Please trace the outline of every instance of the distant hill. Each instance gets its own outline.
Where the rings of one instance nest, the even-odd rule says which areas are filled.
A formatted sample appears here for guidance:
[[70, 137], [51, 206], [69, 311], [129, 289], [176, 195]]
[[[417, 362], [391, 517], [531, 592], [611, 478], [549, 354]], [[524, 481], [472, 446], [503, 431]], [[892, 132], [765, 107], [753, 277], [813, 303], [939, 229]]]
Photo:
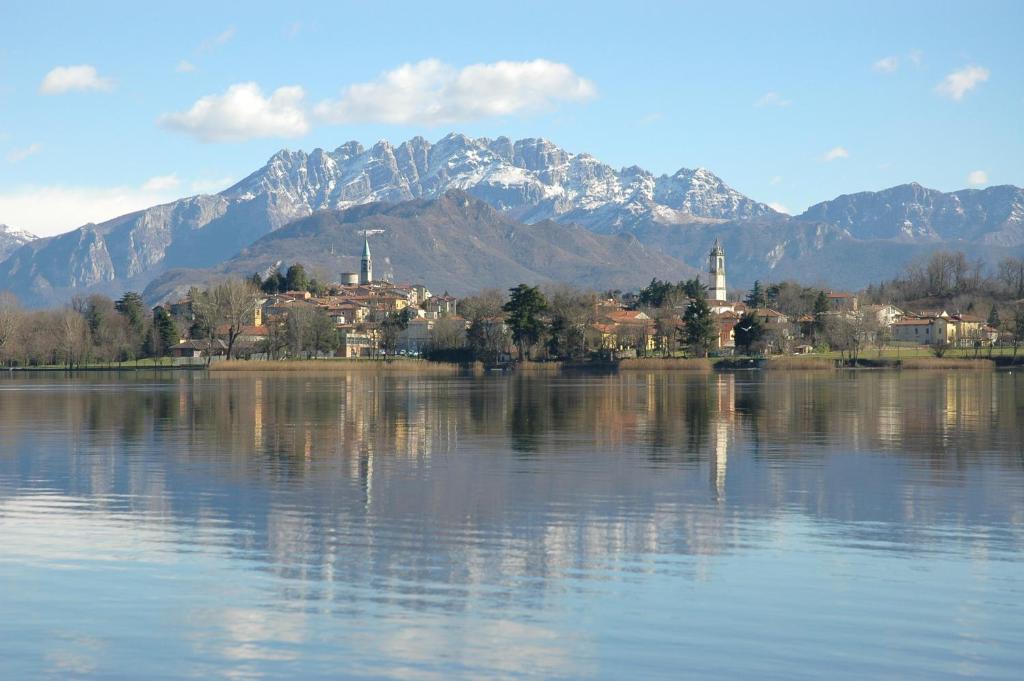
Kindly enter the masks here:
[[336, 280], [341, 271], [358, 271], [364, 230], [370, 230], [375, 276], [398, 282], [423, 283], [435, 291], [463, 295], [489, 287], [505, 288], [521, 283], [568, 282], [582, 287], [634, 289], [645, 285], [653, 277], [675, 280], [696, 276], [697, 271], [655, 249], [646, 248], [633, 234], [599, 235], [578, 226], [545, 221], [527, 226], [463, 192], [453, 191], [432, 200], [421, 199], [398, 203], [377, 203], [340, 210], [326, 210], [298, 220], [262, 238], [217, 267], [203, 270], [170, 270], [154, 280], [143, 293], [152, 302], [183, 295], [191, 284], [208, 282], [224, 276], [264, 273], [276, 266], [302, 262], [313, 276]]

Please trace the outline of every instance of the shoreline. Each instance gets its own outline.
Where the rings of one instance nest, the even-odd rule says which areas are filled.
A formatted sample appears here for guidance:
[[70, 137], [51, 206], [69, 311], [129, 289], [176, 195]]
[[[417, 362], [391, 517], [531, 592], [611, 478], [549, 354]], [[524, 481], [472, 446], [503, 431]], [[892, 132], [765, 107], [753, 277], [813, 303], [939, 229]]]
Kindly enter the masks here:
[[980, 371], [1011, 370], [1017, 367], [1024, 368], [1024, 352], [1017, 357], [969, 358], [859, 358], [854, 365], [840, 364], [840, 360], [828, 357], [800, 356], [780, 356], [760, 358], [636, 358], [617, 361], [525, 362], [499, 368], [489, 368], [478, 362], [467, 364], [439, 362], [417, 359], [363, 359], [339, 358], [308, 360], [226, 360], [206, 364], [157, 364], [85, 366], [81, 367], [51, 366], [7, 367], [0, 368], [0, 374], [57, 373], [184, 371], [203, 371], [220, 374], [265, 372], [275, 373], [360, 372], [400, 373], [432, 375], [478, 375], [491, 372], [535, 374], [586, 373], [628, 373], [648, 371], [665, 371], [695, 373], [735, 371], [758, 371], [781, 372], [890, 370], [961, 370]]

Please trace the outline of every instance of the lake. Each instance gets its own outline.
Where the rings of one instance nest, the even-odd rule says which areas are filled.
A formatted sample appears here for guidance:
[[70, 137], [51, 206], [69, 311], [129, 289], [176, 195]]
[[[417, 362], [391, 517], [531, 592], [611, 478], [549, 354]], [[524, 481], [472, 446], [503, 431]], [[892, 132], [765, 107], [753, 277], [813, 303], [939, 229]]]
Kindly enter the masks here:
[[1024, 372], [759, 372], [704, 374], [635, 372], [609, 376], [517, 375], [446, 377], [351, 372], [318, 375], [169, 373], [0, 375], [0, 674], [4, 679], [307, 678], [438, 679], [487, 678], [704, 679], [1021, 679], [1024, 654]]

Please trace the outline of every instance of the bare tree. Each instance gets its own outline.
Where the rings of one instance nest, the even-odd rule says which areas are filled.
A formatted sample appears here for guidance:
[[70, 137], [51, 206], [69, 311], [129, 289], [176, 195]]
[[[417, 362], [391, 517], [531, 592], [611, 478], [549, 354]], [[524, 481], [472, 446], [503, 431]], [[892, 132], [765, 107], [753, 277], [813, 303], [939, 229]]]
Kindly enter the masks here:
[[1015, 298], [1024, 298], [1024, 258], [1008, 257], [998, 263], [997, 278], [1003, 285], [1008, 293]]
[[430, 346], [432, 350], [452, 350], [464, 347], [466, 340], [466, 323], [463, 319], [443, 318], [435, 321], [430, 333]]
[[212, 355], [212, 340], [222, 335], [227, 347], [226, 353], [227, 359], [231, 359], [236, 341], [246, 325], [252, 325], [257, 299], [257, 292], [251, 281], [240, 279], [229, 279], [206, 291], [200, 292], [194, 288], [190, 291], [189, 296], [197, 323], [210, 339], [209, 348]]
[[87, 360], [90, 343], [89, 336], [89, 328], [84, 318], [79, 312], [69, 308], [60, 313], [57, 326], [59, 346], [63, 363], [70, 369], [82, 364]]
[[16, 353], [15, 347], [21, 327], [24, 314], [20, 308], [17, 298], [12, 293], [0, 292], [0, 364], [12, 361]]

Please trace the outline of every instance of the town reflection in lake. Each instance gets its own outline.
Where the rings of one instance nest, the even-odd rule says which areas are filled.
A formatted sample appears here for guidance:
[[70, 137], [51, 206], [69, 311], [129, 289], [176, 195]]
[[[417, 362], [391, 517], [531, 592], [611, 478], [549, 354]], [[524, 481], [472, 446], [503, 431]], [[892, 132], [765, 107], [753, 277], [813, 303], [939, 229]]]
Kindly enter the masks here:
[[1024, 377], [1017, 372], [769, 372], [435, 377], [355, 371], [319, 375], [167, 373], [2, 376], [0, 386], [0, 656], [13, 678], [78, 677], [460, 678], [537, 676], [572, 678], [957, 677], [1016, 678], [1024, 660]]

